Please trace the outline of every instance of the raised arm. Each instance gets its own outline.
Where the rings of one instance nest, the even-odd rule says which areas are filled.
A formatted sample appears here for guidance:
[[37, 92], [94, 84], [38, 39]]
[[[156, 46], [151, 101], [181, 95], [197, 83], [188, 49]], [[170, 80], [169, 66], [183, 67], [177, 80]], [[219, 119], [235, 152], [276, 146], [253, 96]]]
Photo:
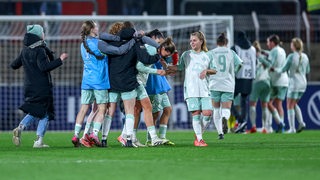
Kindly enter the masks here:
[[58, 58], [54, 60], [50, 61], [48, 61], [48, 58], [46, 54], [44, 49], [41, 49], [38, 56], [37, 57], [37, 64], [40, 70], [44, 72], [48, 72], [62, 65], [62, 59]]
[[126, 53], [132, 48], [135, 43], [135, 41], [136, 40], [132, 39], [131, 40], [124, 44], [119, 47], [113, 46], [104, 41], [100, 40], [98, 43], [98, 48], [101, 52], [105, 54], [116, 55], [121, 55]]
[[135, 46], [138, 60], [145, 64], [153, 64], [160, 60], [160, 55], [157, 54], [153, 55], [149, 55], [149, 54], [146, 49], [144, 45], [143, 45], [140, 41], [135, 44]]
[[160, 46], [156, 41], [151, 38], [147, 36], [143, 36], [142, 38], [142, 42], [145, 44], [147, 44], [154, 47], [158, 48]]
[[99, 35], [99, 39], [107, 41], [120, 41], [120, 37], [116, 35], [108, 34], [110, 33], [100, 33]]

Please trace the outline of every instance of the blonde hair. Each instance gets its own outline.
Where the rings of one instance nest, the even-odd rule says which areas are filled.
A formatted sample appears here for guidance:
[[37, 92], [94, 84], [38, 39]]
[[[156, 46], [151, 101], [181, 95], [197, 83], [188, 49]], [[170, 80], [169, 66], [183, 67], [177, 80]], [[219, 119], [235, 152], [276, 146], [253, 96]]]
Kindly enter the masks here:
[[301, 39], [296, 37], [292, 39], [291, 42], [295, 48], [297, 52], [298, 50], [299, 54], [301, 54], [303, 50], [303, 43]]
[[254, 41], [252, 45], [253, 45], [253, 46], [256, 50], [257, 53], [260, 53], [261, 51], [261, 47], [259, 42], [258, 41]]
[[208, 52], [208, 49], [206, 43], [206, 39], [204, 33], [200, 31], [196, 32], [191, 33], [191, 36], [195, 36], [199, 38], [199, 40], [201, 40], [203, 42], [201, 46], [201, 50], [207, 52]]

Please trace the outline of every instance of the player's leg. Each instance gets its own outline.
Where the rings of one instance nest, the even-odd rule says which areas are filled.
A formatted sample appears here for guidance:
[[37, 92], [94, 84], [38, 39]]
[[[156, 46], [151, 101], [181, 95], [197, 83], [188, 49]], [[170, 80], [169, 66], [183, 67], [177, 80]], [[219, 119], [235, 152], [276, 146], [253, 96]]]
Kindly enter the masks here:
[[37, 128], [37, 139], [34, 143], [33, 147], [36, 148], [44, 148], [49, 147], [48, 145], [44, 144], [43, 139], [44, 136], [46, 132], [47, 128], [49, 124], [49, 118], [47, 114], [44, 118], [40, 119], [39, 120]]
[[22, 131], [28, 127], [33, 123], [34, 123], [36, 119], [37, 118], [29, 114], [27, 114], [21, 121], [19, 124], [20, 125], [13, 130], [13, 135], [12, 142], [17, 146], [19, 146], [21, 143], [21, 137]]

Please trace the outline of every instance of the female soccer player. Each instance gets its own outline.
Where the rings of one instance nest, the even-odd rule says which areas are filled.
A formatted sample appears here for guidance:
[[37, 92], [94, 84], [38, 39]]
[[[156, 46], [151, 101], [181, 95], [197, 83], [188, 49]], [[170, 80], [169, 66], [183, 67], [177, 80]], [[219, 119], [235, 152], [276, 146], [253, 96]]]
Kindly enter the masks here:
[[[214, 61], [211, 60], [207, 54], [208, 50], [206, 45], [206, 41], [205, 37], [203, 33], [199, 31], [200, 32], [195, 32], [190, 35], [190, 45], [192, 49], [184, 52], [180, 58], [177, 65], [168, 67], [169, 70], [185, 70], [184, 91], [184, 97], [186, 101], [188, 109], [192, 114], [192, 123], [196, 138], [194, 141], [194, 146], [208, 146], [206, 142], [203, 139], [203, 134], [204, 130], [209, 124], [212, 113], [212, 105], [210, 97], [209, 84], [209, 75], [216, 73], [216, 67]], [[201, 114], [204, 117], [201, 121]]]
[[210, 77], [210, 82], [209, 86], [211, 94], [212, 101], [213, 107], [214, 121], [218, 134], [218, 139], [224, 139], [224, 133], [222, 132], [227, 132], [228, 129], [227, 122], [230, 116], [230, 110], [232, 103], [234, 95], [235, 83], [235, 73], [240, 69], [242, 62], [238, 55], [231, 49], [227, 48], [228, 40], [223, 32], [218, 36], [217, 41], [217, 47], [214, 49], [208, 52], [209, 56], [213, 59], [217, 67], [217, 73]]
[[298, 103], [305, 91], [307, 86], [307, 81], [306, 76], [310, 71], [309, 60], [307, 56], [303, 51], [303, 41], [299, 38], [293, 38], [291, 42], [291, 47], [292, 53], [288, 55], [286, 63], [283, 67], [279, 69], [274, 69], [278, 73], [282, 73], [288, 71], [289, 79], [289, 84], [287, 96], [287, 110], [289, 126], [287, 133], [296, 133], [295, 122], [295, 118], [296, 116], [299, 124], [297, 132], [301, 132], [306, 126], [302, 116], [300, 108]]

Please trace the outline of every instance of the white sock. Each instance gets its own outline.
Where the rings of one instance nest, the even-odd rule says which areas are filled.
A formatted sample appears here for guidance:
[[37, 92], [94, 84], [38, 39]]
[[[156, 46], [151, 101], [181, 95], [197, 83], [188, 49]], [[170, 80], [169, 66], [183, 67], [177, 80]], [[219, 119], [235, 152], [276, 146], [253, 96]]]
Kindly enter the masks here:
[[81, 124], [76, 124], [78, 123], [75, 124], [74, 134], [76, 137], [80, 137], [79, 136], [82, 126]]
[[86, 134], [90, 134], [89, 131], [90, 129], [93, 125], [93, 121], [89, 122], [86, 122], [86, 123], [84, 131], [83, 136]]
[[272, 116], [275, 120], [277, 124], [280, 124], [281, 123], [281, 119], [277, 110], [275, 108], [273, 112], [272, 111]]
[[297, 105], [296, 104], [294, 108], [295, 112], [296, 118], [299, 124], [301, 125], [301, 124], [305, 125], [304, 120], [303, 122], [303, 118], [300, 107]]
[[131, 137], [132, 137], [133, 133], [134, 123], [134, 116], [131, 114], [126, 114], [126, 120], [125, 125], [127, 138], [128, 136]]
[[195, 115], [193, 116], [192, 117], [192, 123], [194, 131], [196, 135], [198, 141], [200, 141], [202, 138], [202, 131], [201, 126], [200, 115]]
[[288, 116], [289, 127], [291, 131], [295, 131], [295, 113], [294, 109], [289, 109], [287, 110]]
[[250, 119], [252, 126], [256, 127], [256, 107], [254, 106], [250, 106], [249, 112], [250, 111], [249, 113]]
[[222, 127], [222, 120], [220, 114], [220, 108], [214, 108], [214, 123], [218, 134], [223, 134]]
[[99, 130], [100, 132], [101, 126], [102, 124], [99, 122], [94, 122], [93, 128], [93, 132], [95, 136], [98, 136]]
[[267, 118], [268, 114], [267, 116], [268, 112], [268, 110], [265, 106], [265, 108], [262, 108], [262, 127], [265, 128], [266, 128], [266, 122]]
[[104, 122], [102, 126], [102, 140], [106, 140], [108, 136], [110, 129], [112, 121], [112, 117], [108, 115], [106, 115], [104, 119]]
[[136, 140], [137, 138], [136, 133], [137, 135], [137, 129], [133, 129], [132, 140]]
[[160, 124], [159, 127], [159, 134], [160, 138], [165, 139], [166, 138], [167, 126], [166, 124]]
[[211, 120], [210, 122], [211, 118], [211, 116], [203, 116], [202, 121], [203, 126], [202, 127], [202, 134], [203, 134], [210, 124]]
[[149, 126], [148, 128], [147, 126], [147, 130], [150, 135], [151, 139], [151, 140], [157, 138], [157, 136], [155, 126]]

